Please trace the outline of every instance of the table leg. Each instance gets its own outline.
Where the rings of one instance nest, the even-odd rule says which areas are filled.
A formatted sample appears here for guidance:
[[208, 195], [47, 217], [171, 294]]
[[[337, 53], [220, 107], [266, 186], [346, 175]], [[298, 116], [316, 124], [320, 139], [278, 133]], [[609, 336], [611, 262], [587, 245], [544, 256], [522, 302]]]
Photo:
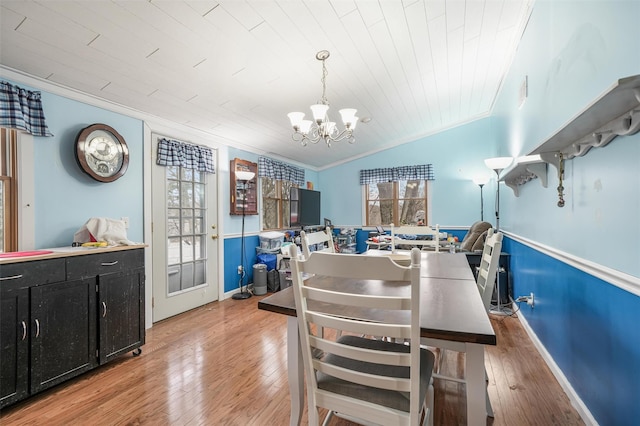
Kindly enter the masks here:
[[466, 386], [467, 390], [466, 394], [467, 400], [467, 425], [486, 425], [487, 409], [484, 358], [484, 346], [479, 344], [466, 343], [466, 349], [465, 364]]
[[299, 338], [298, 329], [298, 322], [296, 317], [288, 317], [287, 322], [287, 355], [288, 379], [291, 402], [290, 426], [296, 426], [300, 424], [302, 416], [304, 401], [304, 384], [303, 380], [304, 376], [302, 355]]

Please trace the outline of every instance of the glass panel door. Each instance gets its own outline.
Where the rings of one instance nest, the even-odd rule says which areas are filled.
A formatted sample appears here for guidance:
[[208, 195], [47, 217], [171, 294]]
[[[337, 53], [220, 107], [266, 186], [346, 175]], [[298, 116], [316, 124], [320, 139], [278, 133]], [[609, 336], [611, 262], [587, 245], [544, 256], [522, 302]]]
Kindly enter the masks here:
[[[217, 232], [217, 196], [215, 175], [177, 166], [162, 166], [154, 165], [152, 173], [153, 189], [153, 240], [154, 244], [153, 275], [153, 318], [154, 322], [202, 305], [218, 299], [217, 260], [218, 247]], [[152, 137], [155, 151], [159, 136]]]

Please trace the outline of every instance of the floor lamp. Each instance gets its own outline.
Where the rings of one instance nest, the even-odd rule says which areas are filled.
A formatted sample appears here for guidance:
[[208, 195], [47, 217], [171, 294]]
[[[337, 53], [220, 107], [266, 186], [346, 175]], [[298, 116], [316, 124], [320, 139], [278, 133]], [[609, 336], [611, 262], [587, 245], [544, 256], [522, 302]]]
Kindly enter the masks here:
[[232, 299], [240, 300], [249, 298], [252, 296], [250, 292], [243, 290], [243, 284], [246, 274], [246, 270], [244, 265], [245, 253], [245, 212], [247, 205], [246, 191], [248, 182], [254, 178], [255, 173], [247, 171], [237, 171], [235, 174], [238, 182], [239, 180], [242, 184], [243, 195], [242, 200], [242, 226], [241, 237], [240, 264], [242, 269], [239, 280], [239, 286], [240, 292], [232, 295]]
[[[500, 194], [500, 175], [501, 171], [510, 166], [513, 161], [513, 157], [497, 157], [484, 160], [487, 167], [493, 170], [496, 174], [496, 201], [495, 206], [496, 228], [496, 232], [500, 230], [499, 226]], [[502, 315], [511, 315], [512, 311], [508, 308], [502, 307], [501, 300], [500, 282], [499, 273], [496, 274], [497, 288], [497, 304], [496, 308], [491, 310], [491, 313]]]
[[488, 178], [484, 177], [477, 177], [473, 179], [473, 182], [479, 186], [480, 187], [481, 197], [481, 203], [480, 201], [481, 207], [480, 211], [481, 213], [481, 221], [484, 221], [483, 212], [483, 208], [484, 204], [483, 199], [483, 186], [488, 182]]

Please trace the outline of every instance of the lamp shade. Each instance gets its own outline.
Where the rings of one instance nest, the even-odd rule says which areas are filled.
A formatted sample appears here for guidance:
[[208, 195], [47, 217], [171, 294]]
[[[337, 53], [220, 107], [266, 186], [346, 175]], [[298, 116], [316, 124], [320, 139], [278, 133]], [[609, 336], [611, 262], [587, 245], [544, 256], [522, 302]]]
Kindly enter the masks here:
[[255, 175], [255, 173], [248, 171], [237, 171], [235, 174], [237, 180], [244, 181], [248, 181], [252, 179]]
[[317, 123], [323, 122], [325, 120], [326, 114], [329, 108], [329, 105], [323, 104], [315, 104], [310, 106], [314, 119]]
[[292, 126], [297, 127], [299, 127], [304, 118], [305, 114], [301, 112], [292, 112], [288, 114], [289, 118]]
[[355, 116], [355, 115], [357, 111], [358, 110], [350, 108], [347, 108], [339, 110], [344, 125], [350, 125], [357, 120]]
[[496, 157], [494, 158], [485, 159], [484, 161], [487, 167], [497, 172], [503, 170], [511, 165], [513, 161], [513, 157]]
[[482, 186], [488, 183], [489, 180], [488, 177], [484, 176], [473, 177], [473, 182], [477, 185]]

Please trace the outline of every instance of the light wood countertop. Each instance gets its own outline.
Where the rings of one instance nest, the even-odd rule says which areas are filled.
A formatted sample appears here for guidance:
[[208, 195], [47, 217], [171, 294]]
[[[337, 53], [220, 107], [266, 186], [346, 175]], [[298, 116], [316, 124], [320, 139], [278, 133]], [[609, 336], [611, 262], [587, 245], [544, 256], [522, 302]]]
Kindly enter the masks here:
[[49, 251], [52, 253], [11, 257], [5, 258], [0, 258], [0, 265], [7, 264], [38, 260], [60, 258], [75, 256], [127, 250], [143, 248], [148, 246], [145, 244], [138, 244], [134, 245], [125, 245], [101, 247], [61, 247], [32, 250], [35, 251]]

